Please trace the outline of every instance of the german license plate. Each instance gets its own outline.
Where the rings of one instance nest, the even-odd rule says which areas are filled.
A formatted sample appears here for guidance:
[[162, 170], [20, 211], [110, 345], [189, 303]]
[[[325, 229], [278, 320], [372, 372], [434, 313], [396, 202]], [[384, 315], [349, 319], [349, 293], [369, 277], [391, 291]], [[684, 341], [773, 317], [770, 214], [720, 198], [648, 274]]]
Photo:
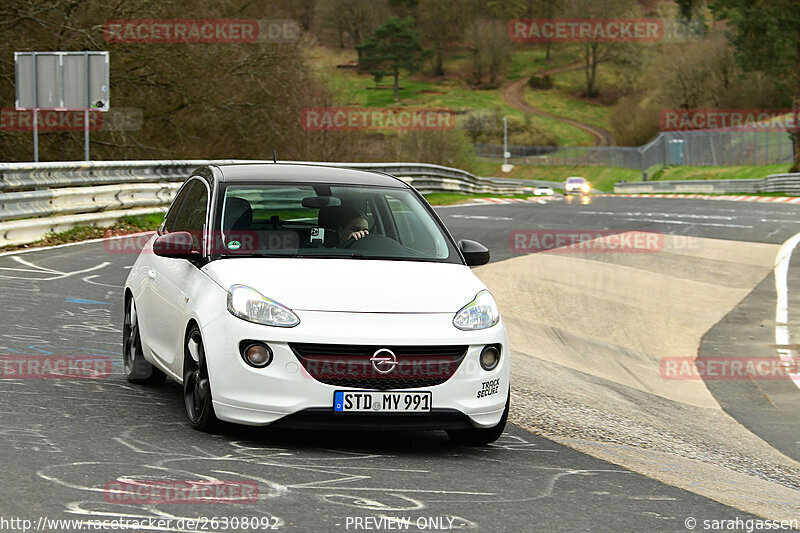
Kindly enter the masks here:
[[357, 412], [369, 412], [373, 413], [380, 412], [395, 413], [399, 412], [418, 413], [429, 413], [431, 409], [431, 392], [392, 392], [370, 391], [334, 391], [334, 412], [342, 413]]

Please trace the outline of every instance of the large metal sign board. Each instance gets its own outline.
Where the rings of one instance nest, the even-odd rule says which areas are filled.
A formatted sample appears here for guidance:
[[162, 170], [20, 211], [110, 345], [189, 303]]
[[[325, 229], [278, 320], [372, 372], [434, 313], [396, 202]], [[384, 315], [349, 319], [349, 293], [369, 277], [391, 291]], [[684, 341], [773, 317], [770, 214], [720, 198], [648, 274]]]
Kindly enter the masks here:
[[25, 109], [60, 110], [67, 109], [93, 109], [106, 112], [110, 105], [109, 78], [109, 53], [105, 51], [58, 51], [56, 52], [15, 52], [16, 96], [16, 109]]
[[56, 51], [54, 52], [15, 52], [15, 81], [16, 97], [15, 106], [17, 110], [33, 110], [34, 161], [38, 161], [38, 136], [39, 110], [84, 110], [85, 160], [89, 161], [89, 110], [108, 111], [110, 106], [109, 79], [110, 81], [109, 56], [108, 51]]

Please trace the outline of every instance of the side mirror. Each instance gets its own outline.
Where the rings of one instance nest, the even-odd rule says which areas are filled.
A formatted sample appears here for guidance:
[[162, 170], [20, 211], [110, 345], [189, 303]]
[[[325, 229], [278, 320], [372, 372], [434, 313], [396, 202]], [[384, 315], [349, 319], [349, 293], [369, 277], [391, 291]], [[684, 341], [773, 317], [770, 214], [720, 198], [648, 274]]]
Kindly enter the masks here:
[[459, 249], [464, 257], [468, 266], [477, 266], [487, 264], [490, 259], [490, 252], [485, 246], [475, 241], [467, 240], [460, 240], [457, 244]]
[[193, 246], [193, 238], [192, 233], [181, 231], [162, 234], [153, 242], [153, 252], [156, 256], [171, 258], [181, 258], [186, 259], [200, 254]]

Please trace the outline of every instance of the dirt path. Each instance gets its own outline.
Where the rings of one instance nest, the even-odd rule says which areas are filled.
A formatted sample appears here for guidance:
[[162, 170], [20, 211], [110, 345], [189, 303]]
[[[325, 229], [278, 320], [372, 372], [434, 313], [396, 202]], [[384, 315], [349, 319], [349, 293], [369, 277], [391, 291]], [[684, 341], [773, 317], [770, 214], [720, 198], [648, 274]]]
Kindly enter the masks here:
[[[588, 132], [594, 138], [596, 146], [610, 146], [615, 144], [614, 134], [606, 129], [580, 122], [576, 120], [558, 115], [533, 107], [524, 99], [523, 90], [527, 82], [527, 78], [523, 78], [505, 87], [501, 91], [501, 97], [509, 106], [522, 111], [540, 116], [546, 117], [563, 122]], [[576, 63], [540, 72], [539, 75], [551, 75], [578, 69], [583, 67], [583, 63]]]

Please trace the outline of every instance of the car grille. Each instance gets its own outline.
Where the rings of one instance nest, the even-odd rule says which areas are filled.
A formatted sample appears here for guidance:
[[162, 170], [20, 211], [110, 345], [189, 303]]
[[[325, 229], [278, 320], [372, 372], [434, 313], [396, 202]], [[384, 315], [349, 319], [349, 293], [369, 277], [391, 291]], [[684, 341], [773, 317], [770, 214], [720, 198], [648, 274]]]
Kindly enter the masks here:
[[[456, 371], [467, 353], [467, 346], [392, 346], [289, 343], [290, 347], [308, 375], [319, 382], [340, 387], [379, 390], [421, 388], [445, 383]], [[396, 356], [397, 364], [392, 371], [381, 373], [374, 368], [370, 359], [380, 349], [390, 349]]]

